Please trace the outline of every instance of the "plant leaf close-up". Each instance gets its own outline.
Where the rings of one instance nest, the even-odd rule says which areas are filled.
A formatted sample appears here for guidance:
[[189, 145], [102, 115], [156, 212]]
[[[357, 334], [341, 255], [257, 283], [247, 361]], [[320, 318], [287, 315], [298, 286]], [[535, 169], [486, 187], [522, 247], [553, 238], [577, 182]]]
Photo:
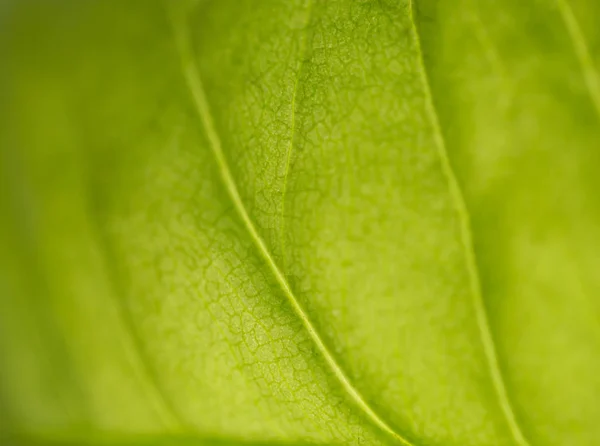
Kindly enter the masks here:
[[37, 446], [64, 445], [215, 445], [592, 446], [600, 444], [600, 4], [597, 0], [3, 0], [0, 9], [0, 444]]

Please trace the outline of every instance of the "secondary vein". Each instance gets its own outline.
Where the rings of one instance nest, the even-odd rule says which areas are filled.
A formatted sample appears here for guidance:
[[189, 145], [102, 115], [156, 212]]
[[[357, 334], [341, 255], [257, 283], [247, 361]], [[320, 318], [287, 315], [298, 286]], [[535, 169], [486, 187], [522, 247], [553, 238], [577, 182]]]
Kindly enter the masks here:
[[403, 446], [415, 446], [391, 427], [369, 404], [354, 385], [338, 363], [334, 356], [321, 337], [304, 309], [292, 291], [284, 275], [279, 268], [259, 234], [245, 207], [223, 151], [220, 139], [214, 124], [199, 72], [195, 63], [185, 21], [172, 12], [171, 17], [176, 45], [179, 52], [183, 74], [194, 101], [198, 114], [208, 138], [211, 149], [217, 163], [222, 180], [238, 214], [242, 220], [250, 236], [300, 320], [317, 348], [340, 383], [355, 403], [375, 425]]
[[279, 230], [281, 258], [284, 272], [285, 270], [285, 245], [284, 241], [285, 221], [285, 202], [287, 190], [287, 186], [290, 168], [291, 156], [294, 146], [294, 142], [296, 127], [296, 102], [299, 85], [307, 49], [308, 32], [308, 28], [312, 14], [312, 8], [314, 0], [307, 0], [306, 14], [306, 18], [303, 25], [302, 36], [300, 43], [299, 58], [296, 76], [293, 89], [291, 104], [291, 113], [290, 120], [291, 126], [289, 143], [286, 155], [286, 163], [283, 182], [280, 215], [280, 232]]
[[446, 177], [451, 195], [453, 199], [460, 218], [460, 235], [466, 258], [466, 265], [469, 273], [472, 298], [482, 344], [489, 368], [490, 374], [497, 396], [499, 403], [515, 442], [520, 446], [529, 446], [529, 441], [525, 438], [512, 406], [500, 367], [495, 345], [489, 325], [488, 318], [483, 300], [475, 252], [471, 238], [471, 227], [468, 209], [459, 184], [450, 162], [446, 145], [434, 104], [429, 81], [425, 67], [419, 35], [414, 14], [414, 0], [409, 0], [409, 11], [414, 37], [419, 55], [419, 66], [426, 97], [426, 104], [434, 130], [434, 137], [438, 150], [443, 172]]
[[137, 378], [143, 385], [151, 404], [158, 415], [169, 428], [177, 432], [181, 432], [190, 428], [183, 414], [178, 411], [173, 402], [167, 395], [148, 356], [146, 349], [138, 331], [135, 326], [131, 312], [125, 302], [123, 290], [116, 271], [113, 266], [116, 262], [113, 251], [109, 247], [109, 242], [104, 232], [100, 229], [97, 218], [90, 218], [90, 225], [95, 243], [99, 248], [103, 265], [106, 269], [113, 304], [126, 335], [122, 342]]
[[600, 119], [600, 79], [596, 70], [583, 34], [576, 18], [569, 4], [564, 0], [557, 0], [557, 5], [562, 17], [573, 45], [576, 55], [583, 73], [583, 75], [592, 103]]

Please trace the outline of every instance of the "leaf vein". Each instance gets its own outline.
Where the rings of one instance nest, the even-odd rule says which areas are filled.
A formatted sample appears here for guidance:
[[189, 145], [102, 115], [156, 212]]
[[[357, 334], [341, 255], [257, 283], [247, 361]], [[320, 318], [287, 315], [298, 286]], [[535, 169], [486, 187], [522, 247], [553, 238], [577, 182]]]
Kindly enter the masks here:
[[308, 30], [312, 14], [314, 0], [307, 0], [306, 13], [306, 18], [304, 24], [300, 43], [299, 58], [297, 68], [297, 72], [293, 89], [291, 104], [291, 112], [290, 121], [291, 125], [289, 143], [286, 153], [286, 162], [283, 180], [280, 215], [280, 229], [279, 233], [280, 241], [280, 247], [283, 269], [285, 273], [285, 245], [284, 241], [285, 221], [285, 203], [287, 191], [288, 180], [290, 169], [291, 156], [294, 148], [294, 141], [296, 130], [296, 106], [298, 90], [307, 51]]
[[284, 275], [276, 263], [265, 243], [260, 236], [245, 206], [241, 197], [222, 148], [220, 138], [216, 130], [205, 93], [201, 78], [195, 62], [185, 20], [170, 9], [172, 27], [184, 77], [193, 99], [198, 114], [208, 138], [210, 147], [218, 166], [223, 183], [232, 201], [250, 236], [300, 320], [320, 353], [342, 386], [354, 402], [365, 414], [372, 423], [403, 446], [416, 446], [399, 433], [394, 430], [370, 405], [351, 381], [321, 337], [301, 304], [292, 291]]
[[442, 169], [448, 183], [450, 193], [454, 201], [456, 209], [460, 219], [460, 235], [466, 259], [466, 266], [469, 273], [472, 298], [482, 345], [485, 353], [490, 374], [500, 406], [515, 442], [520, 446], [530, 446], [523, 433], [513, 408], [499, 363], [496, 347], [490, 327], [483, 299], [475, 251], [473, 245], [469, 212], [460, 186], [451, 164], [439, 121], [438, 113], [435, 107], [429, 79], [425, 67], [418, 29], [414, 11], [414, 0], [409, 0], [409, 12], [415, 41], [419, 55], [419, 66], [426, 98], [426, 104], [431, 120]]
[[583, 34], [573, 11], [566, 0], [557, 0], [557, 5], [573, 45], [576, 56], [579, 62], [589, 95], [599, 119], [600, 117], [600, 79], [596, 70]]

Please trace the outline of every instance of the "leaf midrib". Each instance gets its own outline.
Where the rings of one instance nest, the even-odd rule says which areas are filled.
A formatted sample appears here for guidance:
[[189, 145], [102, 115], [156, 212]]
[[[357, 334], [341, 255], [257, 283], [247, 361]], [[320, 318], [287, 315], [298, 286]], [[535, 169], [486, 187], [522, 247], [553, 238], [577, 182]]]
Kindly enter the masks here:
[[297, 316], [301, 321], [313, 342], [342, 386], [354, 402], [365, 414], [372, 423], [403, 446], [416, 446], [395, 430], [374, 410], [351, 381], [321, 337], [307, 313], [293, 292], [284, 275], [278, 266], [265, 243], [260, 236], [243, 202], [223, 151], [220, 138], [216, 130], [205, 93], [200, 74], [195, 62], [187, 27], [185, 20], [171, 10], [171, 21], [177, 50], [180, 58], [181, 66], [186, 83], [192, 95], [195, 107], [207, 136], [211, 150], [216, 160], [221, 178], [233, 204], [252, 240], [274, 276]]

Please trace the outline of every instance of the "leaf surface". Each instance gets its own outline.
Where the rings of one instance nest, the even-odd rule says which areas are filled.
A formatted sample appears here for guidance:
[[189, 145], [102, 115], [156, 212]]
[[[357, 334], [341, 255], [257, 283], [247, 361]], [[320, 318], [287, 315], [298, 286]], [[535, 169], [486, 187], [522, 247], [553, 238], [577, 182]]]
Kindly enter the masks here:
[[541, 0], [480, 5], [471, 0], [373, 1], [65, 1], [6, 3], [0, 49], [7, 66], [2, 75], [0, 202], [0, 405], [6, 438], [24, 444], [242, 444], [589, 445], [600, 440], [600, 376], [599, 290], [600, 206], [595, 170], [600, 164], [600, 35], [591, 18], [600, 14], [593, 1]]

